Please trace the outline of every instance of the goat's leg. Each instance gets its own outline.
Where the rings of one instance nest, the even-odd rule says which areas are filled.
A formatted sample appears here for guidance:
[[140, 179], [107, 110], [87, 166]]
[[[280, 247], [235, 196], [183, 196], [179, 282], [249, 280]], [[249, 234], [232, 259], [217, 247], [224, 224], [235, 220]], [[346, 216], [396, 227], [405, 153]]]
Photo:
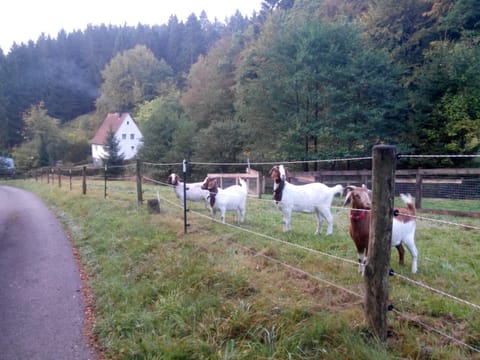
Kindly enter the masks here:
[[327, 235], [331, 235], [333, 232], [333, 218], [329, 209], [327, 208], [322, 208], [320, 213], [326, 221], [327, 223]]
[[291, 211], [287, 210], [285, 210], [283, 214], [283, 231], [286, 232], [290, 230], [291, 226]]
[[240, 223], [242, 223], [243, 224], [245, 220], [245, 209], [240, 209]]
[[361, 252], [359, 250], [358, 255], [358, 260], [359, 264], [358, 271], [363, 277], [365, 270], [365, 268], [367, 260], [367, 249], [363, 249], [365, 250]]
[[408, 237], [405, 242], [405, 244], [407, 247], [412, 257], [412, 264], [411, 271], [412, 273], [416, 273], [417, 271], [417, 267], [418, 251], [415, 244], [414, 237], [412, 236], [413, 237]]
[[321, 230], [323, 225], [323, 217], [321, 213], [317, 210], [316, 213], [317, 222], [317, 226], [316, 230], [315, 235], [319, 235], [321, 234]]
[[220, 209], [221, 219], [221, 220], [224, 225], [226, 221], [225, 217], [226, 211], [225, 209]]
[[400, 244], [395, 246], [397, 249], [399, 256], [399, 264], [403, 266], [404, 264], [404, 255], [405, 251], [401, 243]]

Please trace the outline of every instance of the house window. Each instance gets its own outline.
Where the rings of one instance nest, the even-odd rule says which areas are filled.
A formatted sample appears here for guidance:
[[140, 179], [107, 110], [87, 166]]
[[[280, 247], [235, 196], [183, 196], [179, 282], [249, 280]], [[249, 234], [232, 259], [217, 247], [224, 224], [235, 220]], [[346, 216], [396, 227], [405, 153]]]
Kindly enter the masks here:
[[122, 134], [122, 139], [125, 140], [126, 140], [127, 136], [127, 134]]
[[130, 134], [130, 139], [133, 140], [135, 139], [135, 135], [133, 134], [134, 133]]

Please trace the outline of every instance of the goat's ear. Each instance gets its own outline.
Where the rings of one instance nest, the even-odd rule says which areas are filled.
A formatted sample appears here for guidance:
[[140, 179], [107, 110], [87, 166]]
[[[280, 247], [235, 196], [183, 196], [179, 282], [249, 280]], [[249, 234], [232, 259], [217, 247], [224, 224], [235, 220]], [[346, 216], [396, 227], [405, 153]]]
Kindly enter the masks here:
[[344, 201], [343, 206], [347, 206], [350, 203], [351, 199], [352, 189], [349, 189], [349, 187], [347, 187], [347, 193]]

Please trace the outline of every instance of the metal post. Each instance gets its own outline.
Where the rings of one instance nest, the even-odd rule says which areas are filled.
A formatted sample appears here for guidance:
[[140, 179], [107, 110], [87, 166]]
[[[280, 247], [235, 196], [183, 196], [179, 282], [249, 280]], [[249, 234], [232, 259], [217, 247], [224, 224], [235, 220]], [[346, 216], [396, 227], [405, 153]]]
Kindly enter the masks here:
[[390, 265], [391, 244], [395, 186], [395, 168], [396, 154], [395, 147], [382, 145], [373, 147], [372, 174], [372, 200], [370, 234], [368, 252], [368, 258], [365, 270], [365, 283], [366, 287], [365, 304], [365, 312], [367, 321], [380, 341], [385, 342], [387, 338], [388, 284]]
[[187, 162], [184, 158], [183, 163], [183, 185], [184, 183], [183, 190], [183, 200], [184, 220], [184, 232], [186, 235], [187, 231], [188, 224], [187, 221], [187, 213], [186, 198], [186, 194], [187, 174]]

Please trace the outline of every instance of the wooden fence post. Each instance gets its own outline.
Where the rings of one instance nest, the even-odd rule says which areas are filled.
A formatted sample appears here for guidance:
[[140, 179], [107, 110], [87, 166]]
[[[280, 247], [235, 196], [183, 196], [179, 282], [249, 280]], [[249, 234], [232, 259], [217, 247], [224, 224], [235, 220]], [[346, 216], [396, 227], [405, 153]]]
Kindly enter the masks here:
[[365, 304], [365, 312], [367, 321], [380, 341], [385, 342], [387, 338], [388, 284], [390, 265], [391, 243], [394, 199], [395, 189], [395, 175], [396, 153], [394, 146], [381, 145], [373, 147], [372, 174], [372, 197], [371, 222], [367, 264], [365, 270], [365, 283], [366, 287]]
[[58, 181], [58, 185], [60, 189], [62, 185], [61, 180], [61, 168], [59, 167], [57, 167]]
[[86, 166], [83, 166], [82, 175], [82, 189], [83, 195], [85, 195], [87, 191], [86, 174]]
[[105, 164], [104, 169], [104, 199], [108, 198], [107, 197], [107, 182], [108, 172], [108, 168], [107, 164]]
[[139, 204], [143, 204], [143, 199], [142, 182], [141, 163], [141, 161], [137, 159], [136, 164], [136, 173], [137, 193], [137, 200]]

